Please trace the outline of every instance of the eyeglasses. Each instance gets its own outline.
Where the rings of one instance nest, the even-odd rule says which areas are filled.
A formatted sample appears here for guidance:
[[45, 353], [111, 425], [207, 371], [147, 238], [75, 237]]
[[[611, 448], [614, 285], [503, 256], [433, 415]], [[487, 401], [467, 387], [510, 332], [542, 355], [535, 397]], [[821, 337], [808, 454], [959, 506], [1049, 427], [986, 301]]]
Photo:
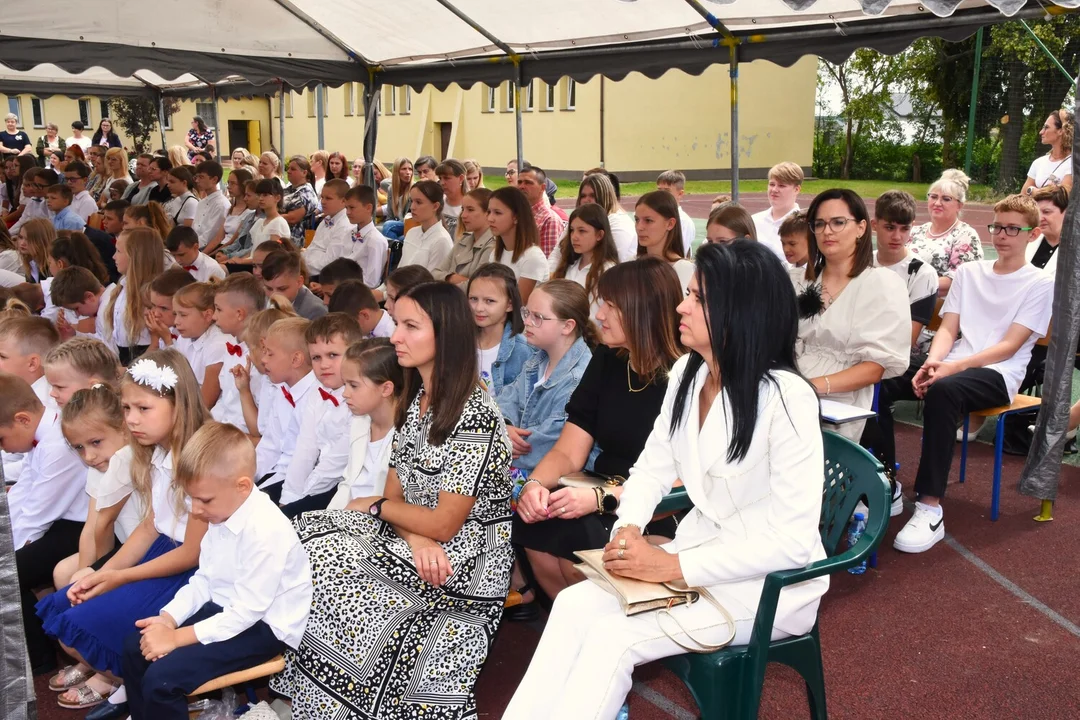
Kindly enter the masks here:
[[998, 235], [1004, 232], [1008, 237], [1015, 237], [1022, 231], [1030, 231], [1034, 229], [1033, 227], [1004, 226], [995, 223], [991, 223], [986, 227], [991, 235]]
[[929, 193], [927, 196], [927, 201], [932, 202], [939, 201], [943, 203], [949, 203], [957, 199], [953, 197], [948, 195], [940, 195], [936, 193]]
[[518, 171], [509, 169], [505, 171], [505, 176], [510, 177], [508, 176], [516, 175]]
[[855, 221], [854, 217], [837, 217], [831, 218], [827, 221], [823, 220], [815, 220], [812, 226], [813, 230], [816, 234], [824, 231], [827, 225], [834, 233], [842, 231], [849, 222]]
[[557, 320], [557, 318], [544, 316], [538, 313], [532, 312], [527, 307], [521, 307], [521, 315], [523, 320], [526, 325], [530, 325], [539, 328], [545, 320]]

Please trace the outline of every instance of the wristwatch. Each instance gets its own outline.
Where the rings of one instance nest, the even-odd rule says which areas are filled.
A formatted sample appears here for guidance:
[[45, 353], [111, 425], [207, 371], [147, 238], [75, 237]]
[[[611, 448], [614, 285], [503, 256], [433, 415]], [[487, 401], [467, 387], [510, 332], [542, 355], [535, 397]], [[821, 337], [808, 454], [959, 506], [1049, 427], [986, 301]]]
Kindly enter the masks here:
[[369, 508], [369, 513], [372, 517], [376, 518], [380, 518], [381, 514], [381, 508], [383, 504], [387, 501], [387, 498], [382, 498], [373, 503]]
[[603, 488], [599, 488], [598, 500], [599, 512], [607, 514], [615, 512], [619, 506], [619, 499], [612, 493]]

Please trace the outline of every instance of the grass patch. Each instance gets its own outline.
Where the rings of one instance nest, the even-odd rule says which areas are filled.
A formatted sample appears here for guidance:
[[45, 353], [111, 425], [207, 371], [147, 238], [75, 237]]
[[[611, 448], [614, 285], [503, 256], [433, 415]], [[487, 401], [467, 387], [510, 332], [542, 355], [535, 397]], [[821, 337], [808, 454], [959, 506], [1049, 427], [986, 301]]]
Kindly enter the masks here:
[[[874, 198], [891, 189], [905, 190], [918, 199], [924, 199], [929, 183], [904, 183], [870, 180], [840, 180], [818, 179], [805, 182], [802, 188], [803, 193], [814, 194], [836, 187], [852, 189], [865, 198]], [[731, 182], [719, 181], [687, 181], [686, 192], [690, 194], [719, 195], [731, 193]], [[970, 202], [989, 202], [1001, 197], [986, 185], [974, 185], [969, 190]], [[654, 183], [645, 182], [623, 183], [621, 189], [623, 196], [637, 196], [656, 189]], [[767, 180], [742, 180], [739, 185], [742, 193], [764, 193], [767, 189]], [[576, 197], [579, 182], [572, 180], [556, 180], [559, 190], [558, 197]], [[501, 177], [485, 177], [485, 184], [492, 189], [506, 186], [505, 178]]]

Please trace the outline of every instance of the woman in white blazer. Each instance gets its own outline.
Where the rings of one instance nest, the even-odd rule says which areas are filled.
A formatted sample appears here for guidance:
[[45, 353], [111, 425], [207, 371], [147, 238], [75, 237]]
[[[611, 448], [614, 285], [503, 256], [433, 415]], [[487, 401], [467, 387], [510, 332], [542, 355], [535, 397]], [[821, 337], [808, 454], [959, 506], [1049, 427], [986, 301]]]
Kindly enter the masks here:
[[[681, 340], [692, 351], [674, 365], [660, 416], [624, 488], [611, 542], [605, 547], [605, 567], [614, 574], [653, 582], [683, 580], [689, 585], [706, 587], [736, 620], [733, 645], [748, 643], [765, 576], [770, 572], [803, 567], [826, 556], [818, 532], [822, 495], [824, 463], [817, 394], [796, 368], [795, 345], [798, 321], [794, 291], [779, 261], [766, 246], [745, 239], [724, 245], [705, 245], [699, 250], [688, 296], [679, 306]], [[700, 642], [721, 643], [732, 631], [717, 609], [704, 600], [674, 609], [662, 629], [654, 612], [625, 617], [616, 598], [598, 585], [586, 581], [560, 592], [534, 657], [505, 714], [507, 718], [614, 718], [630, 689], [634, 666], [685, 652], [664, 630], [679, 633], [674, 619]], [[809, 632], [815, 622], [819, 600], [829, 586], [824, 576], [782, 590], [774, 626], [774, 639]], [[643, 540], [640, 531], [676, 480], [681, 479], [694, 505], [669, 544], [656, 547]]]

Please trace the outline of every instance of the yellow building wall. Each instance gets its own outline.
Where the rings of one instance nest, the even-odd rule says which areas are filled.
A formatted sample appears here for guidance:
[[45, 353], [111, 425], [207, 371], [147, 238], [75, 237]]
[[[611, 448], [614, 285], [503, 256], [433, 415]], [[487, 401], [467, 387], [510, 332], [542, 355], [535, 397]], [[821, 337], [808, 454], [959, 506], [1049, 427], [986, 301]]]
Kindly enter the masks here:
[[[226, 136], [218, 143], [223, 156], [228, 157], [232, 147], [227, 129], [229, 120], [259, 121], [262, 149], [269, 149], [270, 109], [267, 97], [255, 98], [220, 99], [217, 106], [219, 131]], [[51, 122], [58, 125], [60, 136], [65, 138], [71, 136], [71, 123], [80, 118], [79, 99], [56, 95], [42, 98], [45, 124]], [[198, 113], [197, 104], [210, 101], [180, 100], [178, 110], [171, 119], [172, 129], [165, 132], [167, 145], [183, 145], [192, 117]], [[33, 123], [32, 100], [35, 96], [28, 94], [17, 95], [20, 103], [20, 124], [34, 143], [45, 131], [44, 127], [35, 127]], [[84, 134], [91, 138], [102, 118], [101, 97], [85, 96], [89, 100], [90, 124]], [[121, 125], [115, 128], [125, 148], [131, 148], [131, 141]], [[6, 116], [9, 105], [7, 95], [0, 94], [0, 108]], [[160, 134], [156, 129], [151, 138], [151, 145], [155, 150], [160, 143]]]
[[[620, 81], [595, 79], [577, 85], [574, 109], [567, 109], [567, 79], [555, 85], [553, 109], [546, 109], [547, 84], [534, 80], [532, 109], [522, 105], [523, 148], [526, 159], [557, 174], [573, 174], [600, 164], [629, 177], [646, 177], [671, 167], [686, 171], [693, 177], [717, 177], [730, 172], [730, 97], [727, 65], [717, 65], [694, 77], [674, 69], [655, 81], [635, 73]], [[451, 126], [446, 157], [475, 158], [488, 169], [501, 168], [517, 154], [514, 114], [507, 102], [508, 84], [495, 88], [492, 112], [486, 85], [463, 89], [455, 85], [441, 92], [429, 87], [420, 92], [411, 91], [407, 113], [404, 88], [383, 88], [376, 154], [388, 167], [395, 157], [430, 154], [442, 160], [442, 124]], [[776, 163], [789, 159], [807, 168], [812, 164], [817, 58], [807, 56], [788, 69], [760, 60], [740, 67], [740, 166], [744, 177], [761, 176]], [[357, 82], [348, 87], [325, 88], [324, 148], [353, 158], [361, 156], [364, 121], [361, 99], [363, 87]], [[313, 90], [290, 94], [286, 102], [285, 154], [310, 153], [319, 145]], [[278, 100], [274, 98], [271, 122], [278, 147]]]

